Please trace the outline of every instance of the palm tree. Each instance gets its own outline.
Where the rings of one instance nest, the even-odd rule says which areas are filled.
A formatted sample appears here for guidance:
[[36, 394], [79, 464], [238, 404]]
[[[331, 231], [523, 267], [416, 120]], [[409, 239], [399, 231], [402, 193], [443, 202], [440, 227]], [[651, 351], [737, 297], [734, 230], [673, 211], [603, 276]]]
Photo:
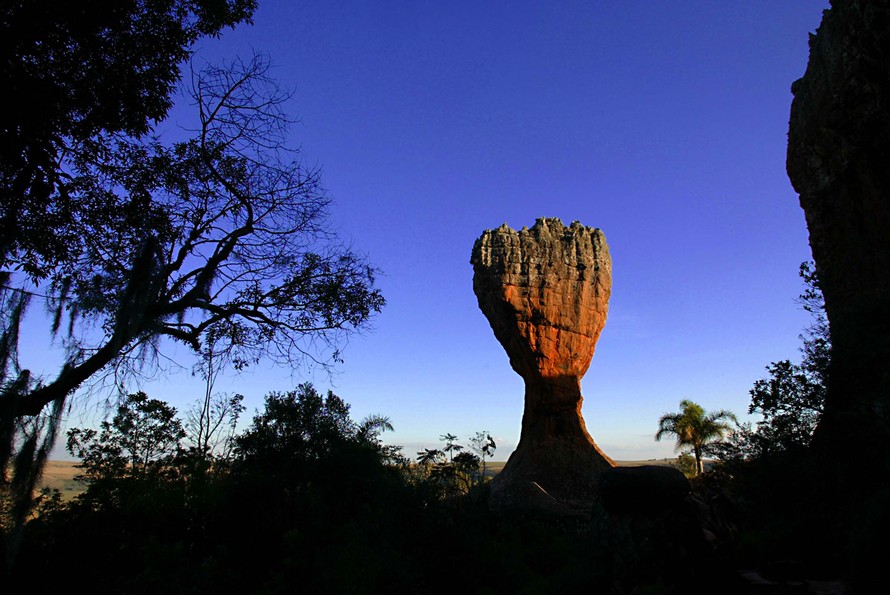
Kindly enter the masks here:
[[440, 436], [440, 440], [446, 441], [446, 445], [443, 451], [449, 454], [449, 460], [453, 461], [455, 454], [460, 452], [464, 447], [456, 443], [457, 436], [449, 433]]
[[418, 455], [417, 460], [420, 465], [427, 466], [431, 465], [435, 466], [446, 462], [444, 452], [438, 449], [425, 449], [417, 453]]
[[687, 445], [692, 448], [696, 461], [697, 474], [703, 473], [703, 449], [706, 444], [722, 438], [734, 428], [729, 422], [737, 423], [737, 418], [731, 411], [721, 410], [714, 412], [707, 412], [698, 404], [690, 400], [684, 400], [680, 402], [681, 411], [677, 413], [665, 414], [659, 420], [659, 429], [655, 436], [656, 440], [660, 441], [663, 436], [670, 434], [677, 436], [677, 450]]
[[358, 426], [356, 435], [361, 441], [379, 445], [380, 441], [379, 437], [383, 432], [390, 431], [395, 431], [390, 417], [377, 414], [373, 414], [364, 418]]

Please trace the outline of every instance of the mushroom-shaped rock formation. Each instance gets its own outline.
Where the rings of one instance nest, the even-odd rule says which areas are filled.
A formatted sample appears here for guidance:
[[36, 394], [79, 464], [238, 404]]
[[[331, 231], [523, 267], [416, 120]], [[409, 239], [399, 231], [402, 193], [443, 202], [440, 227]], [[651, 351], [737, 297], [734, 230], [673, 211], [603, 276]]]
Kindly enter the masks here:
[[603, 232], [574, 222], [567, 228], [559, 219], [542, 218], [530, 229], [515, 231], [505, 224], [494, 230], [486, 230], [474, 245], [471, 260], [474, 270], [474, 290], [480, 307], [509, 358], [512, 368], [525, 380], [525, 402], [520, 441], [502, 472], [492, 482], [491, 507], [503, 510], [515, 509], [570, 513], [588, 511], [596, 497], [597, 475], [615, 464], [601, 452], [588, 433], [581, 412], [582, 399], [580, 381], [590, 365], [599, 336], [606, 321], [611, 287], [611, 260]]

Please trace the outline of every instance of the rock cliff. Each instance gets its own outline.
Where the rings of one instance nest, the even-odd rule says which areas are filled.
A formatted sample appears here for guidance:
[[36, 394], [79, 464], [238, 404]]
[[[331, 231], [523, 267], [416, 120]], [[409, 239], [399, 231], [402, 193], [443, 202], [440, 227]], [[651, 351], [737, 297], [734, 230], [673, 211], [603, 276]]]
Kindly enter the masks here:
[[825, 537], [824, 549], [832, 552], [838, 543], [846, 544], [847, 564], [862, 586], [884, 581], [886, 535], [890, 528], [890, 490], [886, 489], [890, 465], [890, 0], [833, 0], [816, 34], [810, 38], [810, 56], [805, 75], [792, 86], [794, 97], [790, 117], [787, 170], [806, 216], [810, 242], [826, 305], [833, 345], [823, 416], [814, 436], [811, 468], [819, 470], [812, 493], [819, 515], [813, 522]]
[[890, 0], [834, 0], [816, 34], [810, 38], [810, 57], [805, 75], [792, 86], [794, 97], [790, 118], [787, 171], [805, 212], [812, 251], [826, 303], [832, 338], [832, 365], [823, 421], [816, 435], [831, 442], [832, 449], [855, 443], [856, 453], [869, 452], [879, 458], [890, 449], [890, 247]]
[[581, 415], [582, 396], [579, 381], [590, 365], [598, 338], [606, 321], [611, 290], [611, 260], [603, 232], [574, 222], [566, 228], [558, 219], [541, 218], [531, 229], [513, 230], [505, 224], [494, 230], [486, 230], [474, 245], [471, 260], [474, 270], [473, 286], [479, 305], [509, 357], [512, 368], [525, 380], [525, 404], [519, 446], [492, 485], [492, 507], [503, 509], [530, 509], [560, 513], [582, 512], [588, 509], [595, 498], [597, 475], [614, 464], [600, 451], [588, 433]]

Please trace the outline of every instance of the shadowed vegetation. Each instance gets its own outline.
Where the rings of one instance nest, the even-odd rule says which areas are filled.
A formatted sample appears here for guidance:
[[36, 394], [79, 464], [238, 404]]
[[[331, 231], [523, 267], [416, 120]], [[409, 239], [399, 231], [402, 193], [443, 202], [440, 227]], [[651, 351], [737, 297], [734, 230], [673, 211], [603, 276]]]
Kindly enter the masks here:
[[[812, 45], [808, 75], [795, 84], [788, 168], [807, 213], [816, 264], [800, 267], [807, 288], [800, 301], [815, 319], [803, 336], [802, 361], [774, 360], [751, 390], [749, 412], [763, 416], [754, 426], [687, 400], [659, 419], [656, 439], [675, 436], [688, 482], [674, 470], [645, 469], [608, 475], [621, 502], [610, 509], [602, 487], [570, 465], [553, 466], [551, 479], [581, 484], [591, 511], [492, 514], [486, 464], [497, 447], [487, 431], [468, 439], [444, 433], [441, 448], [421, 450], [413, 461], [382, 438], [394, 425], [383, 414], [353, 421], [347, 402], [308, 383], [266, 395], [263, 407], [239, 433], [243, 397], [214, 393], [217, 374], [264, 362], [325, 368], [339, 361], [343, 339], [364, 329], [384, 305], [371, 264], [337, 239], [327, 219], [329, 200], [316, 170], [288, 142], [287, 93], [270, 77], [266, 59], [236, 60], [191, 74], [186, 87], [196, 111], [191, 135], [178, 142], [162, 142], [153, 132], [170, 110], [183, 67], [196, 42], [252, 20], [255, 0], [96, 0], [88, 2], [12, 0], [0, 6], [0, 77], [7, 105], [0, 115], [0, 532], [4, 592], [219, 593], [748, 593], [754, 591], [739, 570], [753, 569], [766, 592], [815, 592], [810, 580], [845, 578], [867, 593], [883, 571], [890, 493], [887, 482], [888, 418], [887, 195], [889, 0], [834, 0]], [[71, 428], [67, 451], [81, 460], [82, 493], [66, 500], [50, 490], [34, 491], [77, 390], [114, 399], [111, 416], [96, 428]], [[125, 388], [155, 370], [171, 342], [190, 350], [207, 391], [182, 417], [167, 402]], [[44, 307], [63, 362], [54, 374], [38, 377], [21, 357], [22, 324], [35, 304]], [[565, 270], [557, 258], [551, 276], [602, 276], [602, 288], [611, 288], [610, 259], [594, 259]], [[607, 301], [601, 299], [592, 328], [602, 329]], [[540, 486], [523, 478], [517, 488], [539, 497]], [[577, 409], [560, 407], [550, 413], [577, 421]], [[582, 451], [591, 453], [583, 426], [575, 425]], [[546, 403], [553, 394], [533, 383], [531, 392]], [[555, 441], [545, 437], [539, 452], [552, 457]], [[529, 372], [550, 358], [534, 357], [526, 363]], [[575, 373], [570, 398], [580, 404]], [[542, 323], [542, 309], [531, 309], [532, 321]], [[568, 362], [580, 353], [562, 344]], [[706, 473], [704, 455], [719, 459]], [[677, 486], [675, 499], [659, 486]], [[569, 282], [566, 296], [581, 295]]]
[[[41, 589], [64, 590], [73, 576], [94, 593], [290, 592], [295, 584], [310, 593], [446, 593], [458, 588], [464, 592], [501, 593], [564, 591], [623, 592], [640, 583], [676, 587], [672, 566], [683, 559], [682, 544], [689, 543], [688, 527], [674, 518], [658, 517], [644, 522], [651, 535], [644, 540], [633, 522], [598, 511], [589, 519], [499, 517], [488, 512], [482, 462], [495, 448], [486, 431], [469, 438], [470, 450], [479, 448], [481, 455], [464, 449], [453, 434], [443, 435], [444, 448], [422, 452], [419, 463], [410, 463], [396, 447], [382, 444], [381, 434], [393, 427], [385, 417], [373, 416], [356, 423], [349, 415], [350, 405], [331, 392], [321, 393], [307, 382], [288, 392], [271, 392], [246, 429], [235, 436], [231, 458], [191, 448], [174, 409], [139, 392], [126, 397], [112, 418], [96, 430], [74, 428], [69, 432], [68, 451], [81, 457], [87, 491], [67, 503], [47, 496], [28, 527], [10, 585], [13, 593], [29, 591], [33, 576], [41, 576]], [[484, 562], [473, 555], [485, 551]]]

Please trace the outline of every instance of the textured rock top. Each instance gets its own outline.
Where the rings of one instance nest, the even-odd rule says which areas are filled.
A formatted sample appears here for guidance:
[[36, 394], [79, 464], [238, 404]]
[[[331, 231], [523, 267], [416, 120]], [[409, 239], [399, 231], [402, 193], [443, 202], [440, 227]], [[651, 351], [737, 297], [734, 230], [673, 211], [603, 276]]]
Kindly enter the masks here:
[[523, 378], [574, 376], [580, 378], [587, 370], [598, 338], [606, 320], [611, 289], [611, 260], [604, 235], [599, 229], [587, 227], [577, 221], [566, 227], [558, 218], [540, 218], [530, 229], [524, 228], [517, 232], [505, 224], [494, 230], [486, 230], [475, 243], [471, 259], [474, 269], [474, 289], [481, 309], [488, 319], [496, 336], [510, 356], [511, 365]]
[[588, 227], [575, 220], [568, 228], [557, 218], [538, 218], [531, 229], [524, 227], [519, 231], [512, 230], [506, 223], [493, 230], [486, 230], [474, 245], [471, 262], [476, 270], [483, 268], [501, 276], [501, 281], [512, 285], [529, 284], [536, 286], [554, 285], [570, 279], [578, 282], [593, 281], [597, 275], [606, 275], [611, 280], [611, 260], [605, 238], [600, 229]]

